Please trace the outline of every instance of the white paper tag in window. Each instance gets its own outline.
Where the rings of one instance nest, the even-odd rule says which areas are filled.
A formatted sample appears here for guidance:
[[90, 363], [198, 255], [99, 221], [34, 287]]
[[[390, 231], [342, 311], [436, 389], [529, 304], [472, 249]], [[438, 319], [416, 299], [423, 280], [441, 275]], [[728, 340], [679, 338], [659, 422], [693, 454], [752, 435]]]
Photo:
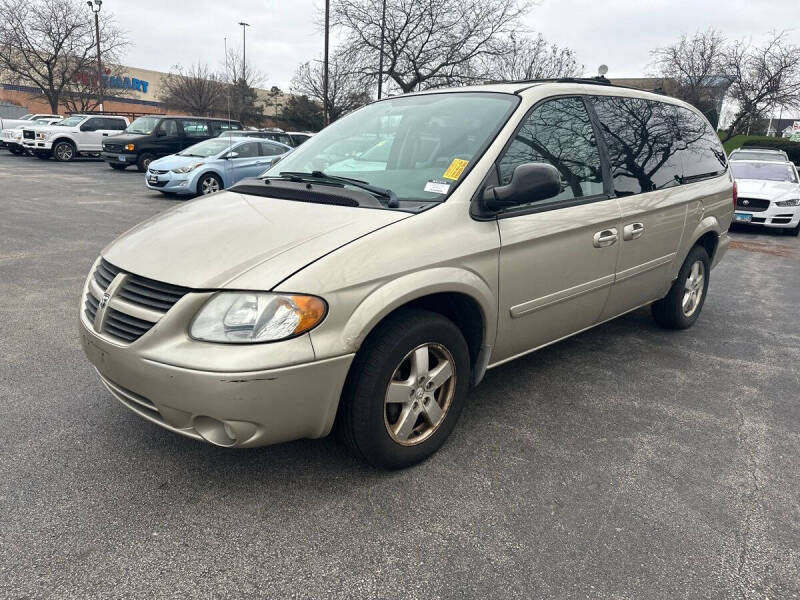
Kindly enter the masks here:
[[445, 182], [433, 180], [428, 180], [424, 188], [425, 193], [426, 192], [438, 194], [447, 194], [450, 188], [450, 184]]

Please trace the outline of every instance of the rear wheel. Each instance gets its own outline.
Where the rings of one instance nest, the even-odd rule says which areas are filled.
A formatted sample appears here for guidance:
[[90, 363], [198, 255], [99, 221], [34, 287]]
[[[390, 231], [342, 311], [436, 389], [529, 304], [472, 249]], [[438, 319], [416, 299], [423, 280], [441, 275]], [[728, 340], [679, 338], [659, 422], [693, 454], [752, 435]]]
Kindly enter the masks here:
[[112, 169], [122, 171], [126, 169], [128, 165], [123, 164], [119, 164], [109, 163], [109, 164]]
[[417, 309], [405, 309], [388, 318], [365, 342], [353, 363], [343, 397], [337, 425], [345, 441], [355, 454], [374, 466], [392, 469], [407, 467], [423, 460], [438, 450], [452, 431], [463, 408], [469, 380], [470, 366], [468, 347], [459, 329], [449, 320], [439, 314]]
[[689, 253], [682, 267], [667, 296], [652, 304], [652, 314], [656, 322], [663, 327], [673, 329], [684, 329], [690, 327], [698, 318], [704, 303], [709, 282], [710, 260], [706, 250], [700, 246], [695, 246]]
[[64, 140], [66, 141], [60, 141], [55, 144], [53, 148], [53, 155], [58, 162], [68, 162], [73, 161], [77, 153], [75, 147], [71, 142]]
[[146, 153], [142, 153], [139, 157], [137, 161], [137, 168], [139, 172], [146, 172], [148, 169], [150, 164], [155, 158], [154, 154]]
[[198, 195], [208, 195], [219, 191], [224, 188], [222, 181], [218, 176], [211, 173], [202, 175], [197, 185], [197, 191]]

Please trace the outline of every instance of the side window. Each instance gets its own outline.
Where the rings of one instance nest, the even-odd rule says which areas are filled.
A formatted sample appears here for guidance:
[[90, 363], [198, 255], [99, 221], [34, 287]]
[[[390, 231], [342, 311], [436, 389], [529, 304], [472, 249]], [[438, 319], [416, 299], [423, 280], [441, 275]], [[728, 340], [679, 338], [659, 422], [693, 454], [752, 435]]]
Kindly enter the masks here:
[[104, 128], [109, 130], [118, 131], [122, 131], [126, 129], [127, 125], [124, 120], [120, 119], [114, 119], [108, 118], [105, 119], [106, 123]]
[[682, 139], [680, 118], [677, 107], [666, 103], [627, 97], [597, 96], [592, 100], [608, 150], [613, 186], [617, 196], [626, 196], [680, 185], [682, 175], [681, 150], [685, 145]]
[[233, 150], [238, 153], [238, 158], [252, 158], [260, 156], [259, 147], [259, 142], [248, 142], [240, 145]]
[[159, 126], [159, 131], [164, 133], [163, 134], [169, 137], [173, 137], [178, 135], [178, 130], [177, 121], [170, 119], [161, 122]]
[[105, 119], [99, 117], [95, 117], [87, 120], [81, 126], [81, 130], [89, 132], [91, 131], [95, 131], [105, 128], [103, 127]]
[[262, 154], [265, 156], [274, 156], [282, 154], [286, 151], [284, 148], [275, 144], [266, 141], [261, 143], [262, 149]]
[[184, 133], [185, 136], [191, 138], [207, 138], [211, 136], [207, 122], [203, 121], [186, 119], [181, 122]]
[[682, 153], [683, 163], [683, 177], [688, 178], [695, 178], [715, 175], [725, 171], [727, 163], [724, 150], [716, 134], [704, 118], [683, 107], [677, 107], [680, 118], [682, 130], [682, 138], [685, 143], [685, 148]]
[[601, 161], [591, 122], [582, 99], [573, 97], [550, 100], [539, 106], [528, 116], [498, 165], [500, 184], [505, 185], [511, 181], [514, 169], [519, 165], [530, 162], [544, 162], [553, 165], [561, 175], [563, 191], [557, 196], [544, 202], [554, 202], [603, 193], [603, 183]]

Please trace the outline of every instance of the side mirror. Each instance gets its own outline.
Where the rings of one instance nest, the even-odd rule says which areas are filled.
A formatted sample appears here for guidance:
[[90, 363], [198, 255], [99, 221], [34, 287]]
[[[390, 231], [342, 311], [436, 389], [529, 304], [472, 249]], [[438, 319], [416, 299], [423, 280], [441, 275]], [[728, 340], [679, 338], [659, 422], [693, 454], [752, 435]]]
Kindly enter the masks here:
[[492, 187], [485, 190], [482, 195], [482, 202], [485, 208], [491, 211], [497, 211], [507, 208], [551, 198], [558, 195], [562, 190], [561, 180], [558, 170], [550, 164], [544, 163], [525, 163], [515, 167], [511, 181], [508, 185]]
[[239, 157], [239, 153], [235, 151], [229, 151], [223, 158], [227, 160], [234, 159], [238, 157]]

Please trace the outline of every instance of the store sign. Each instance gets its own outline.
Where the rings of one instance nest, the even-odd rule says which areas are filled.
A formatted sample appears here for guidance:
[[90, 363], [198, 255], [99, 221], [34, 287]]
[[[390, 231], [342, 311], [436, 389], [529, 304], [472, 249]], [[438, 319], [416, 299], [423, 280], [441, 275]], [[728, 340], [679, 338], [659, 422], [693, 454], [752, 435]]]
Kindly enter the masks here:
[[[138, 91], [146, 94], [149, 86], [149, 82], [135, 78], [110, 75], [110, 69], [106, 69], [106, 75], [103, 76], [103, 87], [107, 89], [118, 89]], [[84, 71], [74, 73], [73, 78], [74, 82], [89, 86], [96, 86], [97, 82], [97, 75]]]

